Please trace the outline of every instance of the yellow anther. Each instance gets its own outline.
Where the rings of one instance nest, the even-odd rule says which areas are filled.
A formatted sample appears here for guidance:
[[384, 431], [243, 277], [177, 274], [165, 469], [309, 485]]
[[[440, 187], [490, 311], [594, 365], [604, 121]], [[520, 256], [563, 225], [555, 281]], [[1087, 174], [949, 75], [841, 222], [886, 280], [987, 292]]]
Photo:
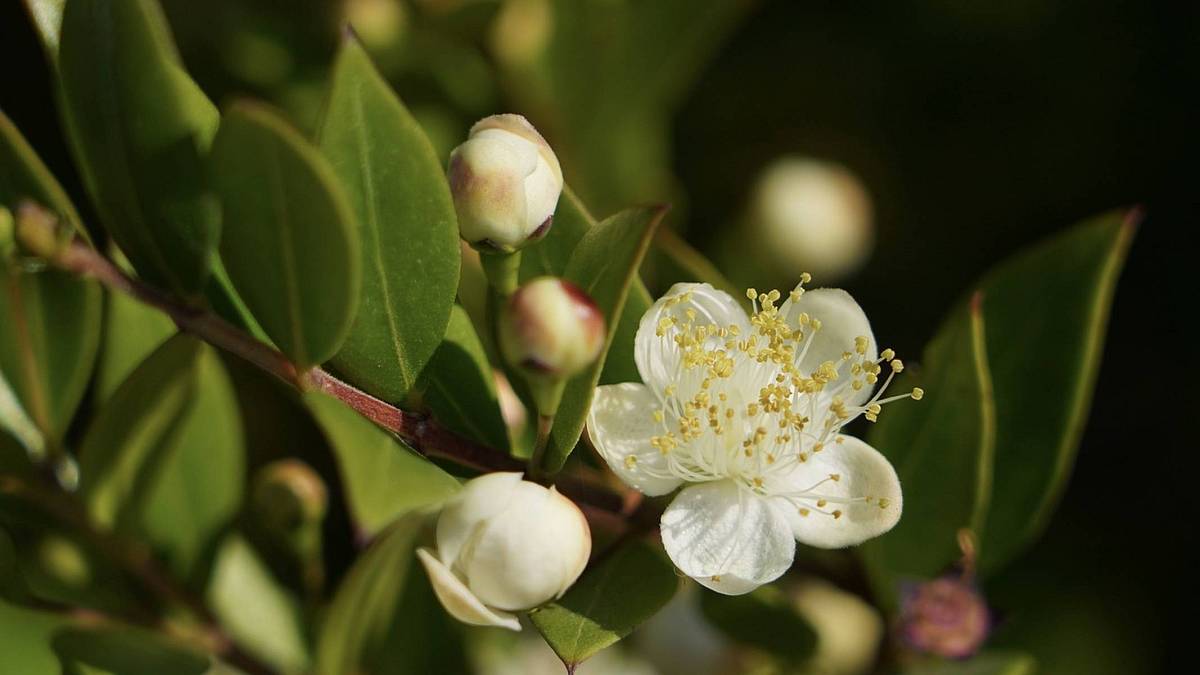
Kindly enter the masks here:
[[834, 519], [838, 519], [842, 516], [842, 511], [838, 510], [833, 510], [832, 515]]
[[803, 507], [798, 509], [799, 515], [803, 517], [807, 517], [810, 513], [809, 509]]
[[835, 482], [841, 481], [840, 480], [840, 474], [829, 474], [829, 479]]
[[886, 509], [890, 505], [890, 501], [885, 498], [879, 498], [878, 501], [878, 506], [882, 509]]
[[823, 499], [821, 499], [817, 501], [816, 505], [818, 508], [822, 508], [826, 506], [827, 505], [827, 501]]
[[632, 455], [627, 455], [624, 460], [624, 463], [627, 468], [631, 470], [635, 468], [637, 464], [637, 460], [636, 456]]
[[746, 298], [753, 300], [759, 296], [755, 288], [748, 288], [746, 292]]
[[911, 398], [914, 400], [921, 400], [925, 394], [924, 390], [918, 387], [913, 389], [911, 393]]
[[882, 351], [880, 355], [885, 361], [889, 361], [895, 358], [895, 353], [893, 349], [889, 348]]
[[899, 359], [893, 359], [890, 363], [892, 370], [897, 373], [902, 372], [904, 368], [903, 362]]
[[663, 422], [665, 416], [663, 410], [659, 409], [654, 411], [653, 414], [654, 420], [657, 422]]
[[800, 275], [800, 279], [802, 284], [806, 284], [810, 283], [812, 278], [810, 273], [805, 272]]

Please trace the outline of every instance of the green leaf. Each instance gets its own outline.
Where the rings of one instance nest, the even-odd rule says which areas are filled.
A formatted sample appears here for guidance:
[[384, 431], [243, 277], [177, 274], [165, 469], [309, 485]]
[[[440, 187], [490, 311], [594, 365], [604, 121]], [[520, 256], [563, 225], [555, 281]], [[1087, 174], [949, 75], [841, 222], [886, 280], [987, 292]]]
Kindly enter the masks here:
[[455, 626], [437, 603], [423, 570], [415, 561], [415, 548], [427, 517], [414, 512], [403, 517], [381, 535], [354, 565], [336, 593], [319, 634], [316, 673], [354, 673], [364, 675], [408, 675], [469, 672]]
[[439, 422], [450, 429], [491, 447], [507, 450], [511, 447], [508, 431], [500, 409], [491, 367], [483, 347], [465, 310], [456, 305], [452, 310], [444, 339], [423, 373], [419, 385], [423, 395], [423, 404], [428, 407]]
[[203, 287], [220, 234], [220, 210], [205, 184], [204, 159], [220, 120], [216, 109], [185, 72], [159, 5], [153, 0], [71, 0], [64, 10], [58, 63], [64, 114], [77, 163], [105, 227], [143, 278], [190, 298]]
[[332, 170], [314, 147], [275, 113], [260, 105], [242, 102], [228, 109], [214, 143], [212, 157], [215, 185], [223, 205], [227, 226], [220, 244], [222, 260], [237, 291], [273, 342], [302, 370], [325, 361], [336, 353], [348, 333], [358, 300], [361, 277], [359, 238], [353, 212]]
[[20, 200], [29, 199], [54, 212], [84, 238], [88, 237], [77, 212], [64, 190], [7, 116], [0, 110], [0, 204], [15, 212]]
[[24, 4], [37, 34], [50, 61], [56, 64], [58, 53], [63, 13], [66, 0], [24, 0]]
[[564, 276], [590, 295], [604, 314], [608, 329], [606, 341], [601, 357], [591, 366], [568, 382], [552, 430], [546, 456], [546, 468], [551, 471], [559, 471], [573, 450], [582, 432], [587, 413], [605, 361], [605, 356], [618, 331], [618, 322], [614, 319], [621, 316], [637, 276], [637, 269], [665, 212], [665, 207], [650, 207], [626, 210], [605, 220], [589, 230], [576, 247], [564, 272]]
[[165, 554], [173, 572], [186, 579], [202, 579], [206, 553], [240, 506], [245, 461], [240, 418], [232, 386], [214, 351], [190, 336], [178, 335], [160, 347], [120, 386], [86, 432], [81, 453], [81, 493], [93, 518], [102, 525], [145, 536]]
[[967, 660], [959, 661], [932, 661], [908, 667], [903, 671], [903, 675], [1033, 675], [1036, 670], [1036, 663], [1031, 656], [1018, 653], [998, 652], [985, 652]]
[[284, 672], [305, 672], [309, 666], [310, 657], [305, 639], [299, 604], [294, 597], [275, 580], [270, 571], [248, 543], [238, 535], [231, 535], [223, 541], [216, 556], [212, 579], [207, 591], [209, 603], [220, 622], [232, 638], [255, 656]]
[[583, 661], [622, 639], [669, 602], [679, 588], [679, 580], [672, 565], [660, 551], [641, 541], [633, 541], [622, 545], [594, 562], [562, 598], [532, 613], [530, 617], [534, 625], [571, 672]]
[[358, 41], [347, 37], [334, 66], [333, 83], [319, 135], [320, 147], [350, 196], [360, 228], [363, 262], [362, 300], [348, 337], [332, 363], [348, 380], [376, 396], [392, 403], [402, 403], [442, 339], [457, 290], [460, 262], [456, 217], [443, 167], [420, 126], [375, 69]]
[[51, 643], [62, 664], [62, 674], [67, 675], [160, 675], [167, 672], [173, 675], [201, 675], [209, 671], [211, 664], [208, 656], [194, 651], [190, 648], [145, 630], [123, 627], [83, 628], [62, 628], [53, 637]]
[[896, 390], [908, 390], [917, 385], [927, 392], [922, 400], [896, 403], [886, 411], [872, 429], [868, 442], [891, 459], [904, 489], [904, 515], [892, 531], [864, 545], [863, 550], [882, 596], [891, 600], [899, 576], [926, 578], [935, 576], [961, 557], [956, 538], [960, 528], [981, 531], [990, 499], [996, 430], [995, 409], [986, 352], [983, 309], [988, 299], [978, 295], [951, 314], [925, 350], [922, 369], [910, 368], [896, 385]]
[[49, 675], [61, 672], [59, 662], [50, 646], [51, 638], [56, 631], [71, 623], [66, 617], [12, 605], [0, 597], [0, 672], [26, 675]]
[[27, 451], [22, 444], [5, 429], [0, 428], [0, 475], [8, 475], [25, 476], [32, 473], [33, 466]]
[[364, 535], [372, 536], [402, 514], [440, 502], [455, 493], [459, 487], [458, 481], [338, 400], [316, 392], [305, 395], [305, 401], [323, 430], [336, 457], [353, 519]]
[[151, 353], [176, 332], [175, 324], [164, 314], [147, 306], [123, 293], [107, 293], [107, 300], [102, 339], [99, 353], [94, 394], [100, 402], [107, 400], [135, 368]]
[[1114, 290], [1140, 215], [1135, 212], [1112, 212], [1083, 223], [994, 269], [982, 282], [988, 354], [996, 395], [997, 431], [993, 495], [981, 547], [980, 565], [985, 573], [999, 568], [1042, 532], [1059, 501], [1072, 468], [1090, 406], [1101, 355]]
[[794, 608], [779, 589], [767, 585], [745, 595], [729, 596], [711, 592], [702, 592], [700, 605], [702, 612], [711, 623], [735, 641], [762, 650], [793, 664], [801, 662], [812, 656], [817, 644], [817, 636], [813, 628]]

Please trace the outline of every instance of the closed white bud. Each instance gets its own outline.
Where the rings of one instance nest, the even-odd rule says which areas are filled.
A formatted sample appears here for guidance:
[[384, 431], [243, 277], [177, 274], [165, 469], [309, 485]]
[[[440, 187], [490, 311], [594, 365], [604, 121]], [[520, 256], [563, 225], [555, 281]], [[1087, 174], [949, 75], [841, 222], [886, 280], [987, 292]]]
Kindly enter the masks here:
[[591, 550], [591, 534], [581, 510], [554, 489], [523, 480], [520, 473], [491, 473], [466, 483], [461, 493], [442, 512], [437, 522], [436, 551], [425, 548], [416, 550], [438, 598], [448, 612], [464, 623], [520, 630], [520, 624], [512, 612], [531, 609], [560, 596], [574, 583], [586, 566]]
[[473, 246], [484, 251], [513, 252], [545, 235], [549, 228], [563, 185], [563, 176], [557, 158], [547, 142], [523, 116], [514, 114], [488, 116], [473, 126], [467, 140], [450, 153], [448, 177], [457, 215], [461, 237]]
[[567, 377], [581, 371], [600, 355], [606, 332], [603, 314], [589, 296], [575, 285], [562, 279], [547, 276], [537, 278], [521, 286], [508, 300], [500, 319], [499, 336], [502, 353], [510, 364], [533, 375], [542, 375], [558, 378]]

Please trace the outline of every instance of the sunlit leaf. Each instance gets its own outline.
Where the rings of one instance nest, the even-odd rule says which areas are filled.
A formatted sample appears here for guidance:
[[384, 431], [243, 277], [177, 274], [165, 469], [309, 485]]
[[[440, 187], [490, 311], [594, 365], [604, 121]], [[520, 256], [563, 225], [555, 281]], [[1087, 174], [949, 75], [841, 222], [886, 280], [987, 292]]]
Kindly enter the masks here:
[[122, 293], [108, 293], [104, 316], [104, 324], [96, 372], [95, 394], [100, 401], [108, 399], [135, 368], [151, 353], [176, 332], [175, 324], [164, 314]]
[[319, 134], [321, 150], [346, 188], [361, 230], [363, 286], [357, 315], [346, 341], [331, 362], [348, 380], [376, 396], [393, 403], [402, 403], [442, 339], [457, 289], [460, 261], [456, 219], [443, 167], [419, 125], [375, 69], [356, 39], [346, 38], [334, 67], [333, 82]]
[[275, 113], [260, 105], [242, 102], [228, 109], [214, 143], [212, 157], [214, 180], [228, 224], [219, 245], [224, 265], [239, 294], [268, 335], [301, 369], [329, 360], [339, 348], [348, 333], [358, 300], [361, 277], [360, 245], [353, 211], [331, 168], [317, 150]]
[[0, 672], [18, 674], [55, 674], [60, 672], [59, 661], [50, 645], [51, 636], [62, 627], [70, 624], [68, 618], [46, 612], [18, 607], [0, 598]]
[[679, 580], [672, 565], [661, 552], [644, 543], [635, 541], [623, 545], [592, 564], [562, 598], [531, 614], [532, 622], [555, 652], [572, 671], [578, 664], [625, 637], [644, 621], [650, 618], [670, 600], [678, 589]]

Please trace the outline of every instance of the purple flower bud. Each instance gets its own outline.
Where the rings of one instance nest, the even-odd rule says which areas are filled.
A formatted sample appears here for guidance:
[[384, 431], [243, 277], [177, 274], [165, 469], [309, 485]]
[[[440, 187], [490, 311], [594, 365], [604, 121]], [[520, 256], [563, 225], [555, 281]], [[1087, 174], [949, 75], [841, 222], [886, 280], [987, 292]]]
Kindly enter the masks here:
[[900, 616], [900, 633], [903, 640], [915, 650], [948, 658], [966, 658], [976, 653], [989, 634], [992, 621], [986, 602], [975, 586], [957, 576], [948, 575], [917, 585], [906, 592]]

